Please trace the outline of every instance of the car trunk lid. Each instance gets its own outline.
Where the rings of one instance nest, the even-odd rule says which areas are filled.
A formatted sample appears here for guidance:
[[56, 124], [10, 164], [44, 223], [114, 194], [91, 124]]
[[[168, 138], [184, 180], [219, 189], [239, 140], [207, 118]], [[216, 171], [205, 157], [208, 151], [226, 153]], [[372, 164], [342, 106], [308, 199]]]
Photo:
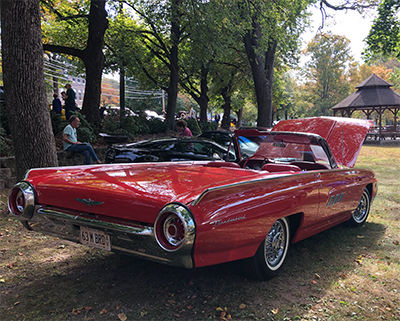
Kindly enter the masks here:
[[311, 133], [317, 134], [326, 139], [337, 163], [344, 166], [350, 167], [354, 167], [358, 155], [368, 131], [373, 124], [372, 120], [365, 120], [349, 118], [333, 117], [313, 117], [315, 118], [294, 119], [281, 121], [273, 127], [272, 131], [285, 131]]

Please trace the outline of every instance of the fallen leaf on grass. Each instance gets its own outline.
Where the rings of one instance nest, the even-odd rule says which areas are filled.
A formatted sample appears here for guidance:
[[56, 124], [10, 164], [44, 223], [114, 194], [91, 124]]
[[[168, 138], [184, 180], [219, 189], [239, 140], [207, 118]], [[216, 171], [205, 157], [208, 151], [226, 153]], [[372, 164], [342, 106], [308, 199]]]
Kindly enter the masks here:
[[246, 306], [243, 302], [242, 304], [240, 304], [239, 308], [242, 309], [246, 308]]
[[272, 309], [271, 311], [275, 316], [279, 311], [279, 310], [277, 307], [276, 309]]
[[118, 314], [118, 318], [122, 321], [126, 321], [127, 320], [127, 316], [123, 313], [119, 313], [121, 314]]
[[363, 259], [361, 255], [360, 256], [359, 255], [357, 259], [355, 259], [355, 262], [360, 265], [362, 264], [362, 259]]
[[88, 311], [92, 310], [92, 307], [86, 307], [84, 308], [87, 312]]
[[231, 320], [231, 318], [232, 318], [230, 314], [229, 314], [225, 311], [221, 312], [221, 314], [219, 320], [224, 321]]
[[315, 280], [311, 280], [312, 285], [313, 284], [317, 284], [317, 281]]
[[100, 313], [101, 314], [106, 314], [107, 312], [107, 308], [106, 310], [105, 308], [101, 310]]
[[81, 310], [73, 308], [72, 312], [71, 313], [75, 315], [81, 314]]

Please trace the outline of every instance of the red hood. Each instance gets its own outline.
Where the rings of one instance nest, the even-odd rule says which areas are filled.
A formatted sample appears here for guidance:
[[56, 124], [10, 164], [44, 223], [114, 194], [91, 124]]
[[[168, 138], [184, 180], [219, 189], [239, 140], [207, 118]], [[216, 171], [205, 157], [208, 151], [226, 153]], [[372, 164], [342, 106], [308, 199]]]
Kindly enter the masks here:
[[[61, 207], [72, 210], [117, 217], [123, 219], [132, 220], [141, 222], [154, 223], [156, 216], [163, 206], [171, 202], [178, 202], [187, 203], [193, 200], [208, 188], [247, 180], [253, 176], [259, 176], [259, 174], [236, 169], [233, 175], [232, 169], [222, 168], [215, 168], [204, 166], [200, 163], [186, 162], [184, 163], [156, 163], [97, 165], [93, 166], [35, 169], [30, 171], [27, 180], [31, 182], [36, 190], [39, 204]], [[89, 206], [81, 201], [89, 199], [97, 203]]]
[[369, 129], [374, 123], [370, 120], [365, 120], [349, 118], [333, 117], [316, 117], [312, 118], [296, 119], [280, 121], [277, 125], [273, 127], [272, 131], [305, 132], [317, 134], [326, 139], [337, 163], [348, 167], [352, 167], [355, 165], [358, 155]]

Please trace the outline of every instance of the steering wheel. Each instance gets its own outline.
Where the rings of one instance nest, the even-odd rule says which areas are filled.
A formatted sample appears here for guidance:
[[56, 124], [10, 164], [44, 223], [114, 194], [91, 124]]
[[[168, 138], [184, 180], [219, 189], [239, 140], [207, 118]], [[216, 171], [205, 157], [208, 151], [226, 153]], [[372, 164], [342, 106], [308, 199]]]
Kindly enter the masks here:
[[264, 156], [260, 155], [257, 155], [255, 154], [247, 158], [243, 165], [244, 170], [245, 169], [248, 162], [251, 160], [256, 158], [257, 159], [262, 159], [262, 164], [260, 168], [262, 168], [263, 164], [264, 166], [265, 164], [270, 162], [268, 158]]

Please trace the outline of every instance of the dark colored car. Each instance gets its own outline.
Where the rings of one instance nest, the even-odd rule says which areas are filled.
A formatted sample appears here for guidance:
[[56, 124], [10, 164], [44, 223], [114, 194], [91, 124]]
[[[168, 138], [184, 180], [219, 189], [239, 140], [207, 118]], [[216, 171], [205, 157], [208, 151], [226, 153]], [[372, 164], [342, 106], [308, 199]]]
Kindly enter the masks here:
[[[234, 132], [229, 131], [215, 130], [209, 130], [211, 131], [206, 131], [199, 135], [198, 137], [208, 138], [227, 148], [230, 146], [230, 150], [234, 153], [234, 146], [231, 142], [233, 136], [234, 138]], [[257, 149], [258, 149], [258, 145], [244, 137], [240, 137], [238, 140], [238, 144], [242, 153], [242, 157], [246, 157], [252, 156]]]
[[[219, 160], [226, 160], [228, 149], [211, 140], [197, 137], [170, 137], [168, 138], [160, 138], [142, 141], [140, 142], [121, 145], [114, 145], [109, 148], [107, 152], [105, 162], [108, 163], [128, 163], [151, 162], [164, 162], [175, 161], [196, 160], [200, 161]], [[228, 161], [235, 161], [236, 159], [234, 152], [229, 152]]]
[[234, 134], [235, 133], [231, 131], [215, 130], [210, 130], [204, 132], [197, 137], [200, 137], [207, 138], [212, 140], [223, 146], [228, 147]]

